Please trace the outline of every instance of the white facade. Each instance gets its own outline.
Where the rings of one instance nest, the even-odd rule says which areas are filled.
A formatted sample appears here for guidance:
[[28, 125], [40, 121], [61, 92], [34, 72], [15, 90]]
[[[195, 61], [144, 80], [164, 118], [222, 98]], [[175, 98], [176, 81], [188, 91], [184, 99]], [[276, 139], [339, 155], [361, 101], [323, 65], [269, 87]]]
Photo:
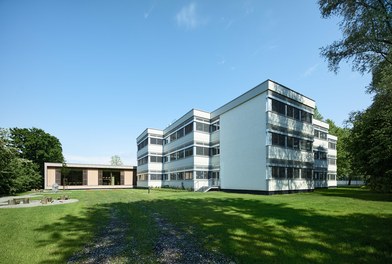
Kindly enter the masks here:
[[315, 104], [313, 100], [275, 82], [268, 80], [210, 113], [198, 110], [191, 110], [164, 130], [147, 129], [137, 138], [138, 150], [138, 176], [137, 187], [158, 187], [167, 186], [197, 189], [215, 186], [230, 191], [272, 193], [311, 190], [318, 187], [336, 186], [336, 144], [337, 138], [328, 134], [328, 124], [317, 120], [312, 120]]

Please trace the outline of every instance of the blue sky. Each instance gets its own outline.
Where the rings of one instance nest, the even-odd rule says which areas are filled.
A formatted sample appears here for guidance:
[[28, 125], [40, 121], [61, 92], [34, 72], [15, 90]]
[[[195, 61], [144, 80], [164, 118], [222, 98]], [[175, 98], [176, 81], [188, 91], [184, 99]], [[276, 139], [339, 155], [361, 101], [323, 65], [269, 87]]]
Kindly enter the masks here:
[[239, 1], [226, 0], [222, 1], [138, 1], [124, 0], [90, 1], [76, 0], [60, 1], [0, 0], [0, 90], [1, 100], [0, 127], [38, 127], [57, 137], [61, 141], [66, 161], [71, 162], [108, 164], [112, 155], [119, 155], [125, 164], [136, 164], [136, 137], [147, 127], [163, 129], [170, 123], [193, 108], [212, 111], [267, 79], [271, 79], [291, 88], [315, 100], [321, 114], [341, 125], [351, 111], [364, 109], [371, 104], [371, 96], [364, 92], [370, 81], [370, 75], [362, 75], [351, 71], [351, 65], [343, 63], [338, 74], [328, 71], [327, 63], [320, 55], [320, 48], [342, 38], [337, 19], [322, 19], [316, 1], [299, 0]]

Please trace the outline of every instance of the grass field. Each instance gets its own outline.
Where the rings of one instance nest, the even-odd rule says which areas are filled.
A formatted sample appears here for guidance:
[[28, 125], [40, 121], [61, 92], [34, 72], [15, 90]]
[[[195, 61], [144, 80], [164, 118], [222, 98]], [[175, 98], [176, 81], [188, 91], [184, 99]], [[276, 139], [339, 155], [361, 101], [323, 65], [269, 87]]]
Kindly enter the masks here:
[[[368, 190], [352, 188], [340, 188], [327, 190], [318, 190], [312, 193], [267, 196], [225, 193], [221, 192], [199, 193], [165, 190], [152, 190], [150, 194], [145, 190], [79, 191], [67, 191], [71, 198], [80, 199], [78, 203], [53, 206], [0, 210], [0, 263], [65, 263], [73, 253], [80, 250], [109, 222], [110, 210], [115, 209], [128, 226], [126, 239], [129, 247], [125, 255], [137, 251], [143, 258], [151, 260], [158, 231], [158, 227], [150, 215], [156, 212], [183, 231], [195, 237], [206, 249], [220, 252], [237, 263], [392, 263], [392, 195], [373, 193]], [[129, 259], [124, 255], [123, 261]]]

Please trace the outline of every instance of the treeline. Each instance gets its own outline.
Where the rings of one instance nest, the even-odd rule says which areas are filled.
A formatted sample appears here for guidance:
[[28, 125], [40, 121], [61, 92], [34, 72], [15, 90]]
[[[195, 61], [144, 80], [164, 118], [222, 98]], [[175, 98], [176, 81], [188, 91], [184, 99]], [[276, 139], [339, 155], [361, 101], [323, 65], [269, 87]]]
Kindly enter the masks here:
[[372, 80], [366, 90], [374, 95], [372, 103], [366, 110], [353, 112], [348, 119], [349, 136], [345, 141], [348, 156], [344, 159], [350, 161], [351, 169], [365, 176], [370, 187], [375, 190], [392, 192], [392, 2], [388, 0], [360, 0], [356, 1], [342, 0], [319, 0], [319, 5], [322, 17], [327, 18], [335, 16], [341, 18], [339, 25], [343, 34], [342, 38], [321, 49], [321, 55], [327, 59], [330, 70], [338, 73], [340, 61], [351, 61], [353, 70], [363, 73], [372, 73]]
[[4, 128], [0, 128], [0, 195], [7, 195], [27, 191], [33, 189], [39, 189], [43, 188], [44, 182], [44, 162], [64, 162], [64, 158], [62, 152], [62, 147], [60, 141], [55, 137], [38, 128], [14, 128], [8, 129]]

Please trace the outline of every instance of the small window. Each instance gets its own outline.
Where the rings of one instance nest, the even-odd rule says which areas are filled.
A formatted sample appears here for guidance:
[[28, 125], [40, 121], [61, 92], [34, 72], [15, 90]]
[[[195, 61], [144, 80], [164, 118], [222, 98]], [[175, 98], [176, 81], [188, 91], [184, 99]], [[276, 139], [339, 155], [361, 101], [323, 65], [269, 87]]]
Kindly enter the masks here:
[[272, 111], [276, 112], [282, 115], [286, 115], [286, 109], [285, 111], [286, 106], [285, 104], [281, 102], [274, 99], [272, 99]]

